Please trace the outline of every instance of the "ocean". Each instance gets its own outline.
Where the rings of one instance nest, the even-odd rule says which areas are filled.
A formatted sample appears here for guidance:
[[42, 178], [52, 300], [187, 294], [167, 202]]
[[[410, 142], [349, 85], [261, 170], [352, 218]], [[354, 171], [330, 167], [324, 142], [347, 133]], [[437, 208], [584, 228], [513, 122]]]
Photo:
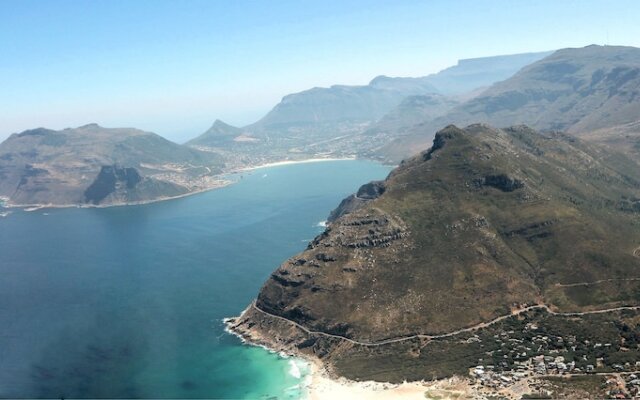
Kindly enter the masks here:
[[0, 225], [0, 397], [95, 398], [181, 398], [296, 399], [302, 397], [307, 366], [300, 359], [286, 358], [258, 347], [243, 345], [238, 339], [224, 331], [223, 318], [237, 315], [251, 302], [270, 273], [285, 260], [305, 248], [308, 241], [323, 231], [322, 222], [339, 201], [367, 181], [384, 178], [391, 168], [366, 161], [331, 161], [262, 168], [234, 176], [235, 185], [175, 200], [144, 205], [104, 208], [43, 209], [30, 212], [0, 208]]

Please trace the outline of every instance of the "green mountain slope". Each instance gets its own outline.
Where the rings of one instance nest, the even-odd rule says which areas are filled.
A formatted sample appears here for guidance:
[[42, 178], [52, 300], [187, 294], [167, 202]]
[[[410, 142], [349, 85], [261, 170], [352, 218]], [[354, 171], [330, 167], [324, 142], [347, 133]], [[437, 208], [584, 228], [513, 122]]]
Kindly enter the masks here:
[[[393, 346], [371, 348], [360, 343], [378, 343], [414, 335], [441, 335], [509, 316], [512, 310], [536, 305], [558, 313], [598, 310], [640, 304], [640, 261], [636, 250], [640, 245], [640, 167], [622, 155], [563, 134], [542, 134], [523, 126], [500, 130], [483, 125], [472, 125], [462, 130], [450, 125], [436, 135], [431, 149], [404, 162], [383, 182], [363, 186], [357, 196], [343, 202], [326, 231], [311, 242], [306, 250], [283, 263], [263, 286], [256, 300], [257, 309], [249, 309], [237, 323], [236, 330], [276, 348], [288, 347], [320, 357], [346, 375], [367, 378], [425, 378], [427, 361], [417, 361], [415, 352], [429, 340], [402, 341]], [[472, 366], [441, 354], [448, 368], [459, 371]], [[385, 356], [403, 358], [380, 366], [366, 362]], [[393, 371], [402, 371], [406, 363], [413, 365], [399, 377]], [[433, 372], [444, 373], [441, 364]]]
[[[540, 130], [561, 130], [578, 135], [583, 135], [600, 130], [601, 134], [596, 137], [589, 136], [595, 140], [609, 135], [617, 127], [632, 124], [640, 119], [640, 49], [632, 47], [594, 45], [581, 48], [560, 50], [547, 57], [524, 68], [509, 79], [495, 84], [479, 95], [437, 118], [423, 121], [424, 125], [404, 132], [407, 136], [381, 150], [387, 157], [398, 159], [418, 151], [429, 144], [435, 131], [451, 123], [464, 125], [481, 121], [496, 126], [508, 126], [518, 124], [526, 124]], [[638, 135], [638, 130], [632, 130], [632, 134]]]
[[40, 128], [12, 135], [0, 145], [0, 196], [7, 198], [11, 204], [31, 205], [40, 204], [62, 205], [99, 204], [120, 204], [154, 200], [181, 195], [206, 188], [214, 180], [213, 175], [220, 172], [224, 164], [220, 156], [195, 150], [171, 142], [155, 134], [129, 128], [110, 129], [91, 124], [77, 128], [58, 131]]

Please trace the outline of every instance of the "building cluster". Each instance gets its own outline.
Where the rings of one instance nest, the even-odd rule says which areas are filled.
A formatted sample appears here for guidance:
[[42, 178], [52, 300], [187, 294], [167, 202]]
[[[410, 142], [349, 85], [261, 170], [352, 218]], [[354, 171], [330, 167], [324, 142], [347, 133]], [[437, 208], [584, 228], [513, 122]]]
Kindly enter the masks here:
[[151, 176], [158, 180], [168, 182], [185, 187], [192, 191], [204, 190], [228, 185], [229, 181], [221, 178], [219, 176], [211, 175], [190, 176], [187, 174], [175, 173], [171, 173], [167, 173], [155, 174]]
[[640, 380], [637, 374], [633, 373], [623, 375], [613, 376], [607, 379], [603, 385], [604, 392], [609, 399], [621, 399], [638, 398], [640, 394]]
[[[469, 370], [469, 375], [474, 383], [486, 388], [497, 389], [508, 387], [524, 379], [532, 377], [592, 374], [603, 372], [616, 373], [622, 375], [630, 374], [629, 385], [622, 385], [628, 395], [631, 389], [635, 391], [633, 395], [638, 395], [637, 391], [640, 387], [640, 380], [632, 372], [640, 369], [640, 361], [633, 363], [615, 363], [607, 364], [601, 355], [610, 351], [615, 351], [615, 347], [610, 343], [600, 343], [587, 340], [580, 341], [574, 336], [563, 337], [555, 335], [541, 334], [534, 334], [524, 338], [518, 338], [514, 331], [504, 331], [488, 339], [495, 341], [493, 345], [494, 350], [486, 352], [487, 358], [478, 360], [479, 364]], [[534, 324], [528, 324], [525, 330], [530, 332], [538, 329]], [[475, 335], [467, 341], [481, 341], [480, 337]], [[617, 389], [611, 389], [613, 396]]]

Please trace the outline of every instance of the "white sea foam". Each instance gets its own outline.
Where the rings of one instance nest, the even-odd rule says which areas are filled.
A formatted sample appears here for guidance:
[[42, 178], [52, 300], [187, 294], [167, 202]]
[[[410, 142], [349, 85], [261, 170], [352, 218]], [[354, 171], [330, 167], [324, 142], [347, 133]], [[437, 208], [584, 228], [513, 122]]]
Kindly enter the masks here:
[[289, 360], [289, 366], [290, 366], [289, 370], [289, 374], [294, 377], [294, 378], [299, 379], [302, 377], [302, 373], [295, 360]]
[[229, 323], [233, 318], [223, 318], [222, 321], [224, 325], [224, 331], [227, 333], [236, 337], [244, 344], [250, 346], [258, 347], [263, 349], [273, 354], [280, 354], [280, 353], [264, 345], [249, 341], [240, 334], [234, 331], [230, 328]]
[[284, 390], [288, 397], [291, 396], [298, 399], [306, 399], [309, 386], [311, 383], [311, 364], [305, 360], [291, 355], [281, 351], [275, 351], [263, 345], [246, 340], [243, 336], [230, 329], [231, 322], [234, 318], [224, 318], [222, 321], [224, 325], [224, 331], [239, 338], [243, 344], [252, 346], [259, 347], [273, 354], [277, 354], [280, 358], [288, 360], [289, 367], [287, 372], [292, 377], [301, 382]]
[[316, 227], [326, 227], [327, 225], [327, 221], [325, 220], [326, 221], [321, 221], [316, 224]]

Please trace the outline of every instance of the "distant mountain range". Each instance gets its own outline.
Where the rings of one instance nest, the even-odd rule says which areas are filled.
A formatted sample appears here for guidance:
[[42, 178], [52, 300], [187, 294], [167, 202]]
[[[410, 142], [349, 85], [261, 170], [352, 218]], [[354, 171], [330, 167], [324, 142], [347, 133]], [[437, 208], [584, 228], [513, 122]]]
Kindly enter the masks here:
[[327, 88], [314, 88], [306, 91], [285, 96], [267, 115], [257, 122], [246, 128], [257, 133], [267, 132], [285, 134], [290, 126], [310, 125], [318, 123], [335, 123], [346, 122], [359, 123], [377, 120], [402, 101], [406, 96], [418, 94], [433, 93], [438, 92], [435, 88], [424, 80], [419, 78], [398, 78], [378, 77], [365, 86], [354, 86], [338, 85]]
[[[405, 129], [406, 136], [384, 147], [380, 152], [387, 158], [398, 160], [424, 149], [431, 141], [436, 130], [451, 123], [468, 124], [475, 122], [485, 122], [497, 126], [507, 126], [515, 124], [526, 124], [541, 130], [562, 130], [580, 136], [590, 137], [594, 140], [605, 140], [620, 145], [620, 134], [638, 133], [636, 122], [640, 120], [640, 49], [632, 47], [608, 46], [593, 46], [582, 48], [560, 50], [524, 68], [509, 79], [496, 83], [477, 96], [456, 106], [444, 114], [432, 119], [425, 119], [419, 127]], [[600, 135], [588, 135], [595, 131], [600, 131]]]
[[510, 77], [521, 68], [552, 53], [542, 52], [462, 60], [455, 66], [446, 69], [438, 73], [418, 78], [395, 78], [384, 76], [377, 76], [366, 86], [352, 86], [338, 85], [327, 88], [314, 88], [306, 91], [285, 96], [264, 118], [247, 127], [248, 130], [278, 132], [286, 129], [291, 125], [298, 125], [333, 122], [375, 122], [401, 103], [408, 96], [432, 94], [436, 93], [447, 96], [456, 95], [463, 95], [496, 82]]
[[[464, 125], [479, 122], [500, 126], [526, 124], [543, 131], [562, 130], [595, 142], [605, 143], [634, 157], [640, 157], [640, 48], [612, 46], [589, 46], [584, 48], [464, 60], [436, 74], [415, 78], [376, 77], [366, 86], [335, 85], [329, 88], [316, 88], [287, 96], [262, 119], [245, 127], [234, 127], [217, 119], [206, 132], [183, 145], [172, 143], [153, 134], [130, 129], [107, 130], [93, 125], [60, 131], [37, 129], [13, 135], [0, 145], [0, 194], [14, 204], [122, 204], [182, 195], [218, 185], [215, 173], [282, 160], [299, 160], [317, 157], [360, 157], [395, 163], [428, 147], [436, 131], [451, 123]], [[97, 186], [90, 186], [98, 178]]]
[[[270, 158], [301, 158], [318, 155], [347, 156], [370, 156], [371, 150], [390, 142], [400, 128], [442, 115], [464, 100], [476, 94], [481, 89], [512, 75], [525, 65], [549, 55], [552, 52], [542, 52], [462, 60], [455, 66], [425, 77], [409, 78], [378, 76], [367, 85], [359, 86], [336, 85], [329, 88], [315, 88], [286, 96], [262, 119], [241, 129], [231, 127], [218, 120], [210, 130], [186, 144], [220, 152], [262, 154]], [[242, 135], [241, 142], [222, 139], [234, 135]], [[361, 135], [370, 128], [368, 135]]]
[[105, 205], [124, 204], [149, 201], [178, 196], [212, 187], [220, 183], [216, 175], [222, 171], [224, 162], [220, 156], [173, 143], [155, 134], [131, 128], [110, 129], [91, 124], [77, 128], [58, 131], [40, 128], [12, 135], [0, 145], [0, 196], [7, 198], [10, 204], [29, 205]]

